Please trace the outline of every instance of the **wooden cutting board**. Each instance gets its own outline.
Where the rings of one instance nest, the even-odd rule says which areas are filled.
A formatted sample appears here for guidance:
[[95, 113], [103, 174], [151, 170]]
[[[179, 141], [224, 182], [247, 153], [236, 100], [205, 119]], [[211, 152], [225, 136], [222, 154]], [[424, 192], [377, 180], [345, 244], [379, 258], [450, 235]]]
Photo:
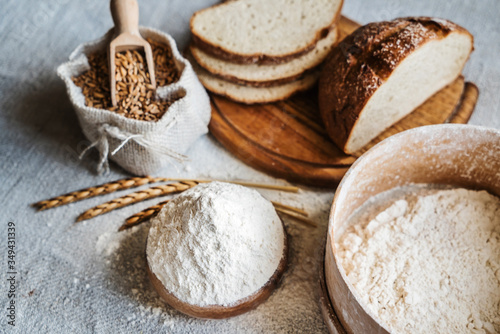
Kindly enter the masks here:
[[[300, 93], [284, 101], [266, 104], [247, 105], [235, 102], [211, 93], [212, 117], [209, 128], [214, 137], [232, 153], [245, 163], [272, 176], [307, 185], [323, 187], [335, 187], [341, 179], [349, 167], [360, 155], [380, 141], [396, 133], [419, 126], [444, 123], [467, 123], [474, 109], [478, 95], [478, 88], [472, 83], [466, 82], [462, 76], [434, 95], [416, 110], [373, 140], [367, 147], [353, 155], [346, 155], [332, 143], [327, 135], [319, 115], [317, 97], [317, 87], [306, 92]], [[361, 25], [342, 16], [339, 24], [342, 39]]]

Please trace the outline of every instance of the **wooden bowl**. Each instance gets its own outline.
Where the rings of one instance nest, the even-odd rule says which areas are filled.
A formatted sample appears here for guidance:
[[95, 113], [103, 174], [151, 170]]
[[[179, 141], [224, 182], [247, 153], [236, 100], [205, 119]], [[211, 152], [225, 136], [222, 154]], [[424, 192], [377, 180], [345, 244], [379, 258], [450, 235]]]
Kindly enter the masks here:
[[334, 198], [330, 214], [325, 255], [325, 277], [330, 298], [339, 319], [348, 333], [388, 333], [387, 329], [373, 318], [369, 310], [361, 304], [361, 300], [351, 284], [349, 283], [337, 257], [334, 240], [338, 240], [339, 235], [352, 213], [371, 197], [396, 187], [420, 183], [453, 185], [473, 189], [481, 189], [500, 196], [500, 131], [476, 126], [451, 124], [420, 127], [406, 131], [388, 138], [371, 149], [352, 165], [339, 185]]
[[327, 289], [325, 277], [324, 256], [324, 247], [323, 249], [323, 260], [320, 266], [319, 275], [319, 283], [320, 293], [319, 302], [320, 310], [329, 333], [332, 334], [347, 334], [344, 328], [340, 322], [331, 302], [329, 294]]
[[163, 284], [152, 271], [148, 262], [147, 270], [149, 278], [157, 292], [164, 301], [172, 307], [183, 313], [193, 317], [205, 319], [221, 319], [236, 316], [254, 309], [268, 298], [277, 286], [287, 267], [288, 253], [288, 243], [286, 231], [282, 222], [284, 233], [284, 244], [283, 255], [276, 270], [267, 282], [258, 291], [247, 297], [239, 300], [230, 306], [213, 305], [203, 306], [193, 305], [182, 301], [165, 288]]

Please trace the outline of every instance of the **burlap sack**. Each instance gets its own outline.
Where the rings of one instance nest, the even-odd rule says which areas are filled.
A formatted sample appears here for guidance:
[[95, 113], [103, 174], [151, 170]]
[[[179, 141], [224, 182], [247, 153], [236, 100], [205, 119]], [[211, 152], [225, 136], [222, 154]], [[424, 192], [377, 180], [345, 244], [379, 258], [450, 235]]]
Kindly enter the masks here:
[[57, 68], [58, 75], [65, 81], [70, 99], [75, 109], [84, 134], [100, 152], [100, 160], [97, 170], [101, 172], [108, 170], [108, 158], [112, 159], [126, 170], [134, 174], [143, 175], [154, 173], [168, 166], [173, 162], [185, 160], [184, 153], [193, 142], [200, 136], [207, 133], [211, 110], [208, 96], [193, 70], [190, 63], [180, 55], [173, 37], [166, 34], [152, 29], [141, 27], [140, 31], [144, 39], [148, 37], [160, 42], [170, 45], [177, 66], [181, 73], [179, 81], [173, 84], [157, 88], [157, 93], [160, 98], [166, 98], [185, 95], [173, 103], [158, 122], [132, 120], [111, 111], [85, 106], [85, 99], [80, 88], [72, 82], [71, 77], [76, 76], [89, 69], [87, 54], [105, 50], [110, 39], [111, 31], [98, 40], [78, 46], [70, 56], [70, 60]]

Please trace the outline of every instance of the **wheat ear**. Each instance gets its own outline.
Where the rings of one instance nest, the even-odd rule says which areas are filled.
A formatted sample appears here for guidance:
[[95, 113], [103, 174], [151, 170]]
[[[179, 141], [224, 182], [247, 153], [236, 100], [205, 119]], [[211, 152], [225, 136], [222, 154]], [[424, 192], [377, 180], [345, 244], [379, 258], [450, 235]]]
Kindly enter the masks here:
[[181, 192], [197, 185], [197, 182], [189, 181], [182, 182], [160, 185], [129, 194], [112, 200], [92, 208], [84, 212], [77, 218], [77, 222], [93, 218], [100, 215], [111, 211], [120, 208], [146, 200], [157, 197]]
[[[209, 180], [185, 179], [179, 179], [160, 177], [154, 177], [146, 176], [144, 177], [134, 177], [115, 181], [69, 193], [45, 200], [32, 204], [33, 207], [35, 207], [40, 211], [61, 206], [94, 197], [111, 193], [117, 191], [138, 187], [146, 184], [175, 181], [182, 182], [190, 182], [203, 183], [212, 182]], [[265, 184], [255, 183], [240, 181], [221, 181], [251, 187], [290, 192], [298, 192], [300, 188], [293, 186], [285, 186]]]
[[90, 198], [118, 191], [138, 187], [147, 184], [159, 182], [163, 182], [164, 178], [158, 178], [147, 176], [143, 177], [135, 177], [119, 180], [88, 188], [76, 191], [45, 200], [32, 204], [35, 207], [40, 211], [61, 206], [67, 204]]
[[169, 201], [168, 200], [159, 203], [140, 212], [133, 215], [126, 219], [125, 223], [120, 227], [118, 231], [122, 231], [128, 229], [132, 227], [140, 224], [152, 218], [157, 215], [164, 205], [168, 203]]

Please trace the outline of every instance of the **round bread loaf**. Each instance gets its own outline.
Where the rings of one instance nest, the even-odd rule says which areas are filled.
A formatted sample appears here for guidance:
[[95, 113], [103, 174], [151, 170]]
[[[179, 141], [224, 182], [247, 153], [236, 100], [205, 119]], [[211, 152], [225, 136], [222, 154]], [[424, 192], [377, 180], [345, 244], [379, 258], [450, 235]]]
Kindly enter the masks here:
[[321, 115], [328, 133], [332, 140], [346, 153], [352, 153], [359, 150], [387, 128], [407, 115], [435, 93], [449, 84], [459, 76], [473, 48], [473, 37], [467, 30], [447, 20], [424, 17], [410, 17], [385, 22], [371, 23], [361, 27], [345, 38], [328, 56], [321, 74], [319, 84], [319, 106]]

